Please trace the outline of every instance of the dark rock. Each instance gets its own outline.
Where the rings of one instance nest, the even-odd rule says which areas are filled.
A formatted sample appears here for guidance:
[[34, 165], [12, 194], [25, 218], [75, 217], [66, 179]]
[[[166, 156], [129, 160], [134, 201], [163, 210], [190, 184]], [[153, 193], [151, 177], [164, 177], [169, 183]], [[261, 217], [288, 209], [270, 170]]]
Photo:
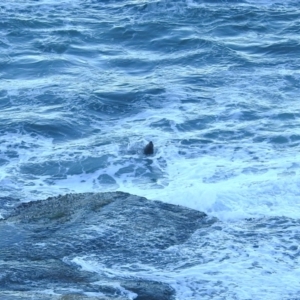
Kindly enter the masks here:
[[[3, 220], [0, 220], [0, 298], [3, 298], [1, 292], [22, 293], [20, 298], [26, 299], [36, 292], [40, 293], [45, 289], [54, 289], [56, 294], [65, 298], [49, 297], [45, 295], [44, 299], [85, 299], [85, 293], [95, 293], [106, 297], [98, 297], [94, 299], [127, 299], [115, 285], [108, 285], [107, 282], [115, 282], [127, 290], [138, 295], [137, 300], [168, 300], [175, 299], [174, 290], [166, 283], [150, 281], [137, 277], [133, 280], [116, 275], [112, 278], [101, 273], [83, 271], [72, 260], [77, 257], [91, 257], [96, 264], [104, 265], [107, 269], [117, 266], [140, 264], [149, 265], [155, 268], [162, 268], [174, 262], [173, 254], [165, 251], [169, 247], [185, 243], [198, 228], [212, 226], [206, 220], [206, 215], [198, 211], [157, 201], [150, 201], [144, 198], [120, 192], [102, 193], [71, 194], [20, 204]], [[75, 296], [70, 292], [71, 288], [79, 291]]]
[[137, 294], [137, 296], [134, 300], [164, 300], [173, 299], [174, 291], [172, 288], [165, 284], [152, 281], [144, 281], [139, 280], [135, 281], [126, 281], [122, 283], [122, 286], [128, 290], [129, 290]]

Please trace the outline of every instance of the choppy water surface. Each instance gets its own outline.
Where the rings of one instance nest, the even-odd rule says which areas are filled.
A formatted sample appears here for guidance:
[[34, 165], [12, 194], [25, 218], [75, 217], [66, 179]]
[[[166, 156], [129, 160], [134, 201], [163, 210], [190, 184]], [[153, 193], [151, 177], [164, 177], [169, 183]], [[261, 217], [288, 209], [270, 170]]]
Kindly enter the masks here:
[[[78, 0], [72, 1], [4, 1], [0, 6], [0, 172], [1, 196], [19, 198], [26, 201], [72, 192], [123, 191], [197, 209], [219, 218], [235, 232], [235, 226], [241, 226], [240, 235], [224, 237], [224, 253], [235, 247], [234, 242], [243, 240], [242, 232], [247, 228], [245, 217], [255, 223], [256, 218], [269, 218], [280, 227], [281, 221], [298, 222], [300, 207], [299, 158], [300, 130], [300, 108], [298, 98], [300, 90], [299, 51], [300, 14], [299, 1], [176, 1], [108, 1]], [[293, 282], [282, 295], [289, 300], [297, 294], [299, 283], [296, 279], [299, 268], [299, 252], [294, 240], [299, 238], [299, 233], [286, 232], [282, 237], [279, 230], [274, 237], [281, 256], [275, 260], [271, 251], [265, 251], [266, 260], [271, 261], [272, 282], [280, 281], [284, 269]], [[266, 295], [248, 291], [258, 289], [265, 272], [256, 272], [253, 287], [237, 289], [238, 284], [228, 285], [219, 298], [235, 295], [239, 299], [282, 299], [277, 291], [266, 288]], [[186, 276], [196, 283], [202, 273], [200, 261], [196, 269], [185, 267]], [[150, 139], [155, 143], [155, 154], [150, 157], [143, 157], [142, 148]], [[294, 256], [285, 255], [285, 243], [291, 237]], [[230, 272], [237, 272], [234, 259], [227, 267]], [[196, 294], [183, 294], [185, 299], [198, 299]], [[262, 228], [262, 234], [269, 235], [268, 222]], [[220, 259], [212, 257], [212, 269], [218, 265]], [[265, 248], [271, 241], [265, 239]], [[261, 240], [257, 235], [254, 244]]]

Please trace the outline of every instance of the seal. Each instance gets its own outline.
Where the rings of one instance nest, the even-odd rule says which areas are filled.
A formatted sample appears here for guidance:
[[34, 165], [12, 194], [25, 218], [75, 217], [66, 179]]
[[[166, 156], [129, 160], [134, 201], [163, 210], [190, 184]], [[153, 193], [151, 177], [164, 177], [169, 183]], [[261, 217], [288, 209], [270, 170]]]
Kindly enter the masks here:
[[145, 155], [150, 155], [154, 153], [154, 146], [152, 141], [151, 141], [144, 147], [144, 151], [143, 151]]

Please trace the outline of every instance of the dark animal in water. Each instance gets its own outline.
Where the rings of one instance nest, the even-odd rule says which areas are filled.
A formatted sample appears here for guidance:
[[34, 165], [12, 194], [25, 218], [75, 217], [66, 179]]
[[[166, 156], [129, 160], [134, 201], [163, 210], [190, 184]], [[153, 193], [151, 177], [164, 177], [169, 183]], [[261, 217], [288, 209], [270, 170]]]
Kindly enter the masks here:
[[154, 146], [152, 141], [150, 141], [144, 148], [144, 154], [146, 155], [150, 155], [154, 153]]

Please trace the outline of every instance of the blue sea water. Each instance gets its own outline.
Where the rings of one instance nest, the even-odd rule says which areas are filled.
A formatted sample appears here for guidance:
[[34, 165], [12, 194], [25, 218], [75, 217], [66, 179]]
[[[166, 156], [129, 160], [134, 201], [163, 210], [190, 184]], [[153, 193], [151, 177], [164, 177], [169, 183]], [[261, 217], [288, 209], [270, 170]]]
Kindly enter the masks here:
[[[140, 276], [164, 280], [175, 287], [180, 299], [297, 299], [300, 291], [299, 225], [300, 211], [299, 151], [300, 143], [300, 67], [300, 2], [293, 0], [282, 1], [252, 0], [237, 1], [163, 0], [61, 0], [17, 0], [1, 2], [0, 10], [0, 195], [29, 201], [72, 192], [122, 191], [200, 210], [223, 221], [227, 229], [217, 238], [224, 239], [224, 248], [218, 254], [206, 249], [210, 257], [203, 258], [206, 263], [184, 268], [179, 272], [155, 270], [142, 271]], [[268, 237], [258, 253], [251, 247], [260, 240], [250, 241], [243, 247], [234, 245], [235, 238], [243, 240], [242, 232], [249, 230], [246, 220], [273, 220], [258, 229]], [[151, 140], [155, 144], [155, 154], [146, 158], [142, 152], [143, 146]], [[223, 274], [217, 272], [225, 254], [234, 253], [227, 264], [222, 264]], [[79, 257], [75, 262], [90, 271], [93, 265]], [[201, 280], [207, 280], [214, 273], [215, 285], [203, 287]], [[221, 292], [214, 293], [219, 281], [224, 283]], [[132, 273], [115, 269], [111, 272], [117, 272]]]

